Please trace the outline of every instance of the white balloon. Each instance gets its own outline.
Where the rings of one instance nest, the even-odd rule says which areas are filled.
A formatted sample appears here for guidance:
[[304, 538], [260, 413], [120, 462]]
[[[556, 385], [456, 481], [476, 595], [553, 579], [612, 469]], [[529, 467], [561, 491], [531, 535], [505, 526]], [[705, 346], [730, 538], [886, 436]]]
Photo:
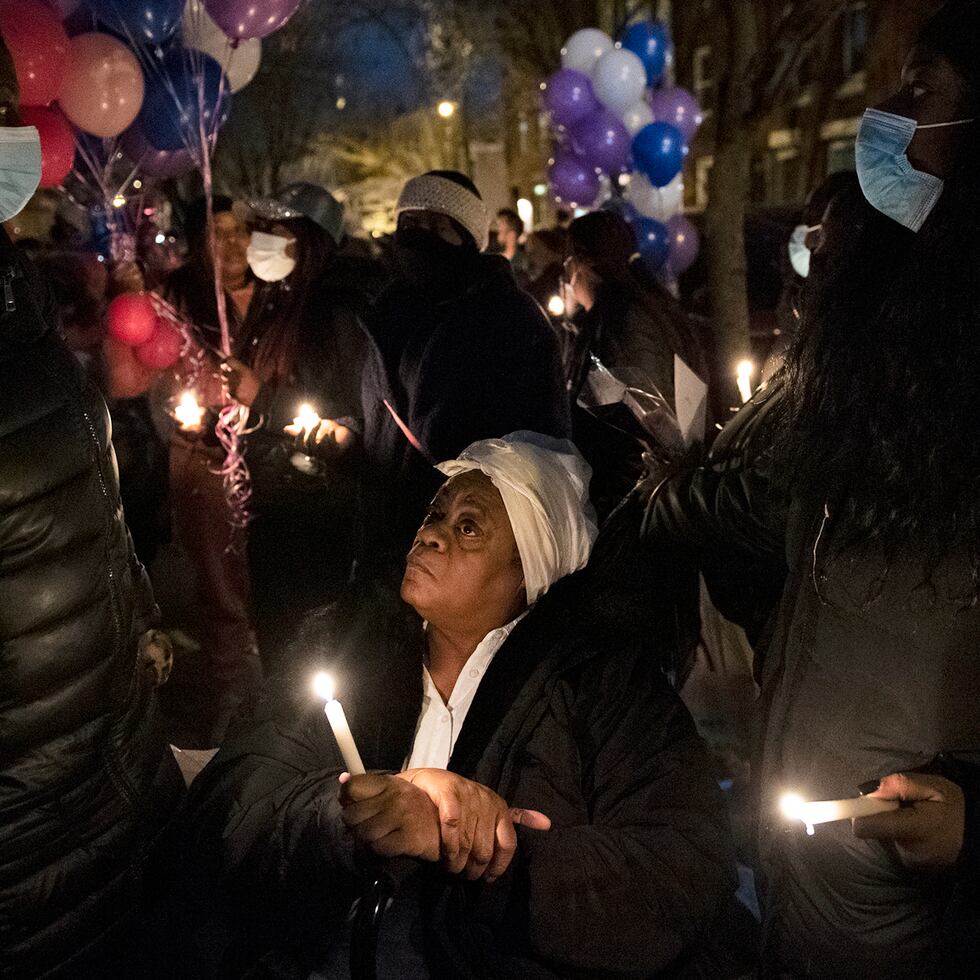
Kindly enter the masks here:
[[604, 54], [596, 63], [593, 75], [595, 93], [600, 102], [617, 114], [621, 116], [629, 109], [641, 101], [646, 87], [647, 77], [643, 62], [634, 52], [624, 49], [614, 49]]
[[576, 32], [570, 37], [561, 51], [562, 67], [579, 71], [591, 76], [596, 63], [601, 56], [614, 49], [614, 43], [609, 35], [595, 28], [586, 28]]
[[633, 136], [646, 126], [654, 121], [653, 111], [649, 105], [644, 101], [640, 101], [628, 108], [623, 115], [623, 122], [630, 135]]
[[663, 188], [654, 187], [646, 176], [639, 172], [634, 172], [624, 192], [624, 196], [640, 214], [657, 220], [664, 223], [676, 214], [683, 210], [684, 184], [680, 174]]
[[182, 43], [185, 48], [201, 51], [215, 59], [226, 74], [231, 92], [238, 92], [253, 80], [259, 69], [262, 55], [261, 40], [257, 38], [240, 41], [236, 48], [203, 7], [202, 0], [187, 0], [182, 21]]

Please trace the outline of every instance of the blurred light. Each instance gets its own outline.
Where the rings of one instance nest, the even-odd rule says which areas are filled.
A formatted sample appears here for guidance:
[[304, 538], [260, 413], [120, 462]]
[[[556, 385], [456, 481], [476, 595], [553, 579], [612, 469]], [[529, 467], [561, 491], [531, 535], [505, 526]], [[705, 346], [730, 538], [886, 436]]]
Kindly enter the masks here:
[[588, 209], [576, 206], [572, 215], [576, 218], [580, 217], [588, 213]]
[[158, 233], [154, 240], [156, 244], [160, 245], [166, 243], [166, 237], [163, 233]]
[[737, 366], [736, 373], [737, 384], [743, 404], [748, 402], [752, 396], [752, 389], [751, 378], [754, 371], [754, 365], [752, 361], [747, 359], [739, 362]]
[[124, 207], [126, 203], [126, 199], [122, 193], [117, 193], [112, 200], [112, 206], [117, 209]]
[[547, 189], [546, 184], [542, 183], [538, 183], [534, 185], [533, 192], [536, 197], [542, 197], [546, 195]]
[[330, 675], [322, 672], [316, 674], [313, 680], [313, 689], [316, 696], [326, 701], [331, 701], [334, 697], [334, 684]]
[[345, 109], [347, 105], [347, 99], [343, 96], [341, 96], [336, 99], [336, 109], [341, 111]]
[[559, 295], [554, 295], [548, 300], [547, 309], [549, 314], [555, 317], [563, 316], [565, 312], [565, 305], [562, 299]]
[[106, 260], [105, 256], [102, 254], [98, 254], [97, 256], [97, 260], [103, 264]]
[[619, 186], [624, 187], [629, 185], [631, 181], [631, 174], [627, 173], [619, 174], [618, 181]]
[[532, 202], [525, 198], [519, 198], [516, 204], [517, 211], [522, 221], [525, 231], [529, 231], [533, 229], [534, 219], [534, 210]]
[[439, 116], [445, 119], [451, 118], [456, 113], [456, 105], [454, 102], [447, 100], [443, 100], [438, 103], [437, 108], [437, 112]]
[[142, 188], [142, 182], [139, 178], [133, 181], [133, 187], [138, 190]]

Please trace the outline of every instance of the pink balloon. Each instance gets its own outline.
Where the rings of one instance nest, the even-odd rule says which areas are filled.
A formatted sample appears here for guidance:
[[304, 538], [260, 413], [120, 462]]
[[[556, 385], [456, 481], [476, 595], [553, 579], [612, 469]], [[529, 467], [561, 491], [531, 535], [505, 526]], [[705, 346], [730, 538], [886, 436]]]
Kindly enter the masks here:
[[68, 118], [79, 128], [91, 134], [105, 138], [117, 136], [131, 124], [142, 106], [144, 91], [143, 75], [135, 56], [124, 44], [109, 35], [89, 32], [73, 38], [70, 43], [67, 74], [59, 96], [61, 106]]
[[264, 37], [283, 27], [300, 6], [302, 0], [204, 0], [205, 10], [229, 38], [241, 40]]
[[151, 299], [147, 293], [126, 293], [117, 297], [110, 303], [107, 311], [108, 331], [111, 337], [126, 345], [135, 347], [147, 343], [153, 336], [157, 326], [157, 314]]
[[136, 357], [144, 366], [155, 369], [165, 369], [171, 367], [179, 358], [183, 344], [183, 339], [180, 333], [162, 320], [158, 320], [154, 333], [149, 340], [136, 348]]
[[47, 5], [38, 0], [0, 0], [0, 33], [12, 57], [19, 86], [21, 103], [26, 106], [50, 104], [57, 96], [64, 80], [69, 56], [69, 41], [60, 19]]
[[700, 237], [696, 226], [686, 217], [682, 214], [678, 214], [669, 219], [667, 223], [668, 238], [670, 245], [669, 264], [672, 271], [677, 274], [682, 274], [692, 266], [696, 259], [700, 249]]
[[25, 125], [34, 126], [38, 129], [41, 143], [42, 171], [40, 187], [58, 187], [70, 173], [74, 162], [75, 148], [74, 132], [70, 124], [58, 108], [26, 107], [22, 110], [22, 118]]

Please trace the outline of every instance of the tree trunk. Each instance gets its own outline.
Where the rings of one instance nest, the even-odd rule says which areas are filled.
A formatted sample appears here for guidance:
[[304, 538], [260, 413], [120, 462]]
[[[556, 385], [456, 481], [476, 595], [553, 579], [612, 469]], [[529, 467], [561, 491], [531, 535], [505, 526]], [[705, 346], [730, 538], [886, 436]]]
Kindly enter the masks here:
[[739, 404], [735, 380], [737, 362], [750, 354], [745, 227], [752, 145], [752, 130], [746, 123], [752, 105], [753, 63], [758, 47], [755, 13], [750, 3], [738, 3], [728, 9], [728, 61], [719, 98], [714, 157], [705, 218], [708, 282], [711, 299], [713, 343], [712, 371], [713, 407], [720, 418], [727, 419], [727, 408]]
[[709, 201], [705, 214], [707, 271], [711, 298], [713, 344], [712, 379], [716, 417], [727, 419], [727, 409], [739, 403], [735, 381], [737, 362], [750, 355], [749, 314], [747, 292], [747, 264], [744, 231], [748, 196], [751, 149], [750, 131], [739, 125], [717, 142], [709, 183]]

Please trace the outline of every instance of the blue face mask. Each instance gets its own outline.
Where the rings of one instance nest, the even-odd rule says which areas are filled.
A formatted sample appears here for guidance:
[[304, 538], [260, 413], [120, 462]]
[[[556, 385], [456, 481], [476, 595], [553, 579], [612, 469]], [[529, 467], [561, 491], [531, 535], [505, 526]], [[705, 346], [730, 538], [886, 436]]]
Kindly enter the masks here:
[[917, 129], [929, 129], [970, 124], [973, 118], [919, 126], [913, 119], [875, 109], [865, 111], [856, 139], [856, 170], [864, 196], [873, 207], [913, 232], [919, 231], [938, 201], [944, 186], [943, 179], [914, 169], [907, 156], [907, 151]]
[[788, 250], [791, 264], [795, 272], [802, 278], [807, 278], [810, 270], [811, 249], [806, 244], [807, 237], [820, 229], [821, 225], [809, 226], [801, 224], [794, 229], [788, 244]]
[[7, 221], [20, 213], [38, 188], [41, 176], [41, 148], [38, 130], [32, 126], [22, 127], [0, 127], [0, 222]]

